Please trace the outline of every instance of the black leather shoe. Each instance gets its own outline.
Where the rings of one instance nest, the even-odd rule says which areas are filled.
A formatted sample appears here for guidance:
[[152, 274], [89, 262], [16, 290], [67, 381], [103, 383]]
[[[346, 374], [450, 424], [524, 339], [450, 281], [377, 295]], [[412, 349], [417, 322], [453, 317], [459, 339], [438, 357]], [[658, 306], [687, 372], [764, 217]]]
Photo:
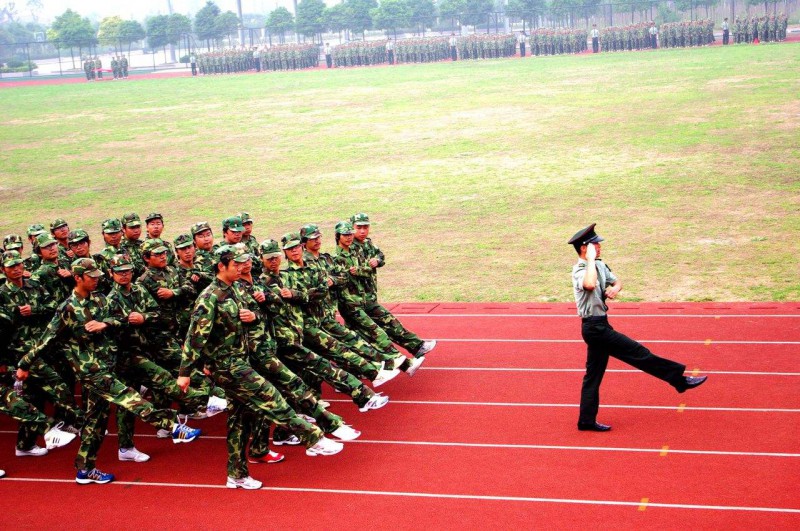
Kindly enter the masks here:
[[694, 388], [699, 386], [707, 380], [707, 376], [697, 377], [689, 376], [685, 378], [685, 386], [678, 392], [683, 393], [685, 390]]
[[611, 430], [611, 426], [602, 424], [597, 422], [591, 423], [581, 423], [579, 422], [577, 426], [579, 431], [592, 431], [603, 432]]

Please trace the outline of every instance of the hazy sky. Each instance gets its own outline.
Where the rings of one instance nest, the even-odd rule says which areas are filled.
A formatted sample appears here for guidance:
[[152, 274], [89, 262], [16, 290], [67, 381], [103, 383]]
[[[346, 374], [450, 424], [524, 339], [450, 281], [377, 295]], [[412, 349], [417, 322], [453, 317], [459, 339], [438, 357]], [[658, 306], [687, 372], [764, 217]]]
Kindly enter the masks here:
[[[100, 20], [104, 17], [118, 15], [125, 19], [142, 20], [149, 15], [168, 14], [167, 0], [73, 0], [69, 2], [62, 0], [41, 0], [43, 8], [40, 18], [43, 23], [51, 22], [54, 17], [59, 15], [69, 8], [87, 17]], [[242, 0], [242, 9], [244, 13], [267, 13], [279, 6], [284, 6], [293, 12], [293, 5], [292, 0]], [[172, 6], [174, 12], [193, 16], [206, 2], [206, 0], [172, 0]], [[236, 0], [216, 0], [215, 3], [224, 11], [230, 10], [236, 13]], [[17, 10], [22, 18], [29, 19], [25, 0], [16, 0]], [[328, 0], [326, 4], [331, 5], [339, 2]]]

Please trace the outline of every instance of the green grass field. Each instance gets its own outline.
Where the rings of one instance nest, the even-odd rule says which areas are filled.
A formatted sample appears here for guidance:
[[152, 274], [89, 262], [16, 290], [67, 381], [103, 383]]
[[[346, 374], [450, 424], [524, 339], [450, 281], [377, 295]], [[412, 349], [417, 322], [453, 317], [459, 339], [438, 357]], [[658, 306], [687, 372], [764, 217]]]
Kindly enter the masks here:
[[0, 232], [23, 232], [27, 225], [61, 216], [92, 233], [94, 251], [101, 249], [100, 220], [129, 211], [162, 211], [170, 238], [202, 219], [219, 228], [222, 218], [245, 209], [255, 217], [257, 238], [276, 237], [307, 222], [319, 222], [325, 231], [323, 251], [334, 248], [332, 224], [360, 210], [371, 214], [374, 239], [388, 256], [381, 277], [382, 297], [388, 301], [571, 301], [570, 270], [576, 254], [565, 242], [577, 229], [593, 221], [606, 239], [603, 256], [625, 283], [624, 300], [800, 300], [800, 44], [771, 45], [434, 64], [344, 70], [152, 80], [1, 89]]

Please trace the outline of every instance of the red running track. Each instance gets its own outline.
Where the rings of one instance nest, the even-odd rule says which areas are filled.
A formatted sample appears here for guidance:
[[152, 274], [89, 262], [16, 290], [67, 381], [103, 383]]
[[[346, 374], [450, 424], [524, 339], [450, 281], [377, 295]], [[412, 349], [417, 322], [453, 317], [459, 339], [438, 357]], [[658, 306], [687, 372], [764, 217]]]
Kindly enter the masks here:
[[612, 359], [603, 387], [600, 419], [615, 426], [608, 434], [577, 432], [575, 425], [584, 354], [573, 306], [564, 304], [400, 304], [391, 308], [411, 330], [442, 341], [412, 380], [404, 375], [380, 388], [393, 398], [385, 409], [362, 414], [342, 395], [325, 390], [334, 410], [364, 433], [336, 457], [308, 458], [300, 448], [281, 447], [288, 459], [279, 465], [251, 465], [251, 475], [266, 482], [262, 491], [234, 491], [223, 488], [226, 462], [223, 415], [196, 423], [206, 434], [188, 446], [155, 439], [152, 428], [140, 424], [137, 447], [153, 456], [144, 465], [116, 461], [116, 436], [110, 434], [101, 451], [99, 466], [118, 475], [115, 484], [78, 486], [72, 480], [75, 443], [41, 458], [14, 458], [15, 425], [6, 418], [0, 420], [0, 467], [9, 473], [0, 486], [7, 508], [0, 517], [3, 528], [58, 525], [136, 528], [161, 526], [251, 529], [280, 526], [302, 529], [347, 525], [384, 529], [474, 529], [610, 527], [664, 528], [800, 528], [800, 447], [800, 304], [616, 304], [610, 321], [618, 330], [646, 343], [656, 353], [685, 363], [688, 370], [711, 376], [706, 385], [679, 395], [667, 385]]

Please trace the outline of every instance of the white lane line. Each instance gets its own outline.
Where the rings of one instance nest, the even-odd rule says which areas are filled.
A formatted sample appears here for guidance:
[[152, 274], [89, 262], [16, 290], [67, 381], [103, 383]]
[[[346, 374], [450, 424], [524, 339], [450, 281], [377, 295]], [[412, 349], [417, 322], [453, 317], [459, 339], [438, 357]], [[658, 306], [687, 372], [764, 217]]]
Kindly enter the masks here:
[[[800, 313], [796, 314], [619, 314], [615, 313], [609, 316], [613, 319], [622, 318], [732, 318], [800, 318]], [[418, 313], [411, 313], [407, 314], [393, 314], [397, 317], [471, 318], [569, 318], [576, 319], [579, 317], [575, 314], [440, 314]]]
[[[638, 339], [636, 340], [641, 343], [674, 344], [684, 344], [743, 345], [800, 345], [800, 341], [749, 341], [727, 340], [694, 340], [662, 340]], [[477, 343], [575, 343], [584, 344], [583, 339], [511, 339], [501, 338], [497, 339], [485, 338], [434, 338], [440, 342]]]
[[[306, 488], [298, 487], [262, 487], [261, 491], [272, 492], [305, 493], [363, 495], [421, 498], [511, 502], [618, 506], [637, 507], [642, 506], [642, 501], [589, 500], [583, 499], [503, 496], [435, 493], [392, 491], [340, 489]], [[775, 507], [712, 505], [682, 504], [647, 502], [647, 508], [656, 507], [668, 509], [688, 509], [714, 511], [734, 511], [784, 513], [795, 514], [800, 513], [800, 509]], [[153, 487], [223, 489], [226, 485], [218, 484], [201, 484], [179, 483], [150, 482], [138, 481], [132, 482], [114, 481], [109, 486], [119, 485], [124, 487], [133, 486], [149, 486]], [[19, 482], [52, 483], [73, 483], [75, 480], [43, 478], [29, 478], [5, 477], [0, 482], [14, 481]]]
[[[426, 371], [456, 371], [489, 372], [493, 371], [504, 372], [545, 372], [568, 373], [585, 373], [585, 369], [581, 368], [521, 368], [499, 367], [488, 367], [484, 368], [476, 367], [436, 367], [426, 366], [419, 369]], [[800, 373], [794, 372], [773, 372], [751, 371], [708, 371], [702, 370], [703, 374], [711, 375], [715, 374], [720, 375], [764, 376], [800, 376]], [[606, 369], [606, 373], [644, 373], [637, 369]]]
[[[612, 405], [602, 404], [602, 408], [621, 409], [670, 410], [692, 411], [719, 411], [744, 412], [789, 413], [800, 413], [800, 409], [786, 408], [745, 408], [723, 407], [685, 406]], [[429, 401], [399, 400], [391, 399], [390, 404], [433, 405], [507, 407], [526, 407], [578, 408], [580, 404], [548, 403], [530, 403], [494, 402], [448, 401]], [[350, 403], [352, 400], [334, 399], [327, 399], [328, 402]]]

